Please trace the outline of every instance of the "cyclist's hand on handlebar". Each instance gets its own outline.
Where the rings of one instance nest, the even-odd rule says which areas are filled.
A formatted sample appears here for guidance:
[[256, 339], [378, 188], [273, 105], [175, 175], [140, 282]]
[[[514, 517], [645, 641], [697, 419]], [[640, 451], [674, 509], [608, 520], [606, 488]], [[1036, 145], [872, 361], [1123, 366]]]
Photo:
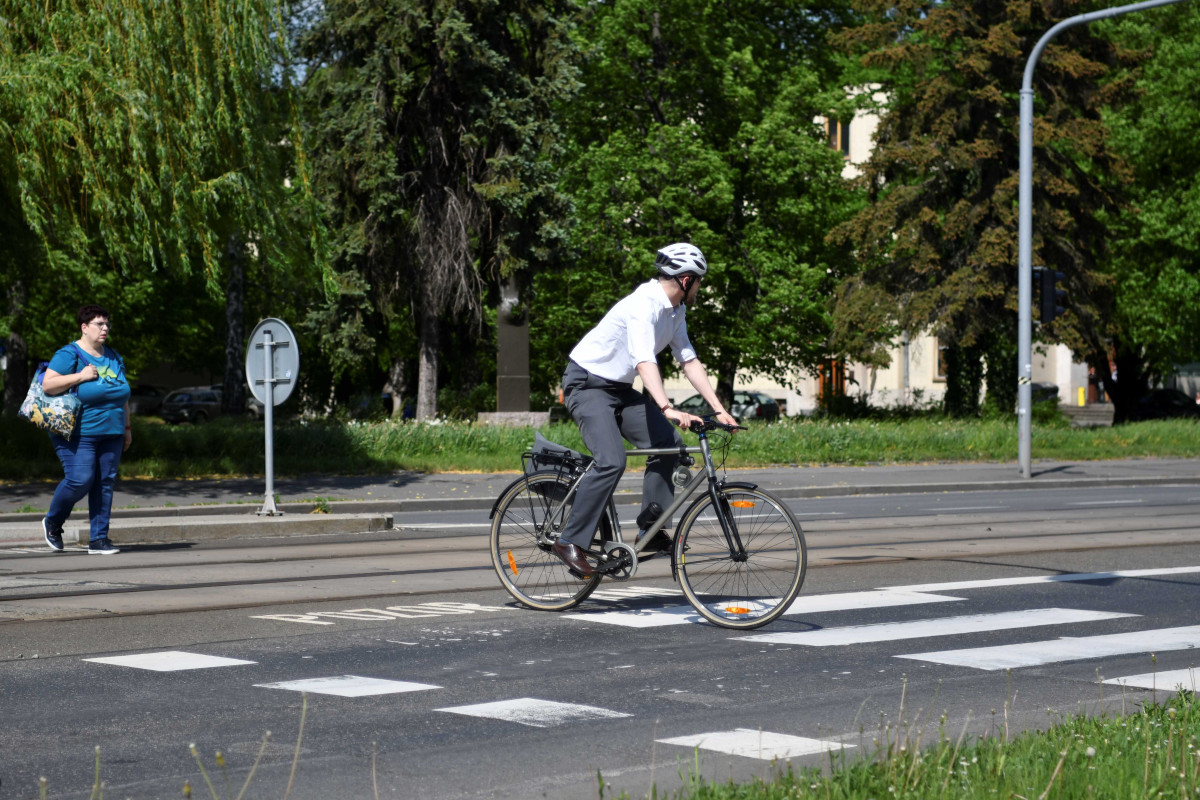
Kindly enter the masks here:
[[692, 425], [698, 423], [702, 425], [704, 420], [700, 417], [674, 408], [668, 408], [664, 413], [668, 420], [683, 429], [691, 429]]
[[736, 419], [730, 414], [726, 412], [722, 412], [715, 416], [715, 420], [720, 423], [727, 426], [739, 427]]

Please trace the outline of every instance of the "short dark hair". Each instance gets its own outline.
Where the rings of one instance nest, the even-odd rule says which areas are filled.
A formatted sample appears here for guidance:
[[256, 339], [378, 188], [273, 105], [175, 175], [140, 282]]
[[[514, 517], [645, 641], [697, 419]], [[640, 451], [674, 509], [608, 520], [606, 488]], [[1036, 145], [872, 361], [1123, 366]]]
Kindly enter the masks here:
[[87, 304], [79, 308], [77, 315], [77, 323], [81, 325], [88, 323], [98, 317], [102, 317], [108, 320], [110, 316], [108, 311], [102, 307], [96, 304]]

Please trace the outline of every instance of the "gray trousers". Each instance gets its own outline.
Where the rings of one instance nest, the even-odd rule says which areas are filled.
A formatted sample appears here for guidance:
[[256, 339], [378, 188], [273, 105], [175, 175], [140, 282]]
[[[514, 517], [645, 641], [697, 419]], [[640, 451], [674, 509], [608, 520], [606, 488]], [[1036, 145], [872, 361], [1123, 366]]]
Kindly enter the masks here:
[[[580, 429], [583, 440], [596, 462], [592, 469], [580, 482], [571, 514], [559, 539], [585, 549], [589, 546], [607, 502], [616, 488], [627, 463], [622, 436], [638, 448], [682, 446], [682, 439], [672, 424], [650, 398], [634, 390], [631, 384], [615, 382], [593, 375], [571, 361], [562, 379], [565, 405]], [[647, 459], [643, 483], [643, 509], [651, 502], [658, 502], [665, 510], [672, 502], [674, 490], [671, 475], [677, 461], [676, 456], [654, 456]]]

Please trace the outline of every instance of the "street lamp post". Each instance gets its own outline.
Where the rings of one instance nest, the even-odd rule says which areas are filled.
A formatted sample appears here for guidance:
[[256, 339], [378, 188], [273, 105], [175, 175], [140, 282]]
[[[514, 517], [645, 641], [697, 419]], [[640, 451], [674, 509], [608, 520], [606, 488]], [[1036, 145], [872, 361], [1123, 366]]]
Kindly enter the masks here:
[[1044, 49], [1052, 39], [1065, 29], [1098, 20], [1185, 1], [1181, 0], [1149, 0], [1143, 2], [1091, 12], [1071, 17], [1056, 24], [1040, 38], [1027, 60], [1020, 92], [1019, 201], [1019, 253], [1018, 276], [1019, 285], [1018, 354], [1018, 383], [1019, 469], [1022, 477], [1031, 478], [1031, 431], [1032, 329], [1032, 177], [1034, 92], [1032, 86], [1033, 71]]

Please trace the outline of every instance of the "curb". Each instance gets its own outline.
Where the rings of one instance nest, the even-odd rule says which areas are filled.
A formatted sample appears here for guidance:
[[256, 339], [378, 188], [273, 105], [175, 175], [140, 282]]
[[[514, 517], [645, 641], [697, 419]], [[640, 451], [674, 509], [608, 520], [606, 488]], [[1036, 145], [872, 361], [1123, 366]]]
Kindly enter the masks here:
[[[253, 510], [259, 504], [239, 503], [204, 505], [113, 509], [112, 518], [127, 521], [127, 525], [138, 525], [137, 520], [155, 520], [175, 518], [199, 519], [235, 515], [244, 517], [243, 525], [259, 522], [271, 525], [282, 519], [299, 524], [298, 520], [374, 514], [390, 516], [395, 514], [445, 511], [491, 510], [497, 498], [493, 497], [448, 497], [444, 498], [327, 501], [323, 503], [303, 502], [286, 502], [277, 504], [284, 517], [258, 517]], [[1200, 475], [1194, 476], [1177, 476], [1017, 479], [993, 482], [969, 481], [950, 483], [917, 483], [905, 484], [805, 486], [795, 487], [773, 486], [761, 480], [758, 484], [779, 497], [786, 499], [867, 495], [883, 495], [1007, 490], [1092, 488], [1114, 486], [1200, 485]], [[0, 523], [39, 523], [44, 513], [0, 513]], [[642, 495], [637, 490], [621, 492], [614, 497], [619, 505], [639, 503]], [[169, 528], [171, 524], [163, 522], [160, 527]]]
[[[251, 516], [231, 517], [227, 515], [193, 516], [130, 519], [123, 522], [115, 535], [118, 547], [128, 544], [163, 544], [215, 540], [269, 537], [294, 537], [375, 533], [394, 529], [392, 514], [355, 513], [351, 514], [315, 514], [266, 517]], [[44, 544], [40, 529], [33, 529], [27, 523], [10, 523], [0, 526], [0, 548]], [[89, 537], [89, 527], [84, 523], [64, 527], [64, 543], [86, 545]]]

